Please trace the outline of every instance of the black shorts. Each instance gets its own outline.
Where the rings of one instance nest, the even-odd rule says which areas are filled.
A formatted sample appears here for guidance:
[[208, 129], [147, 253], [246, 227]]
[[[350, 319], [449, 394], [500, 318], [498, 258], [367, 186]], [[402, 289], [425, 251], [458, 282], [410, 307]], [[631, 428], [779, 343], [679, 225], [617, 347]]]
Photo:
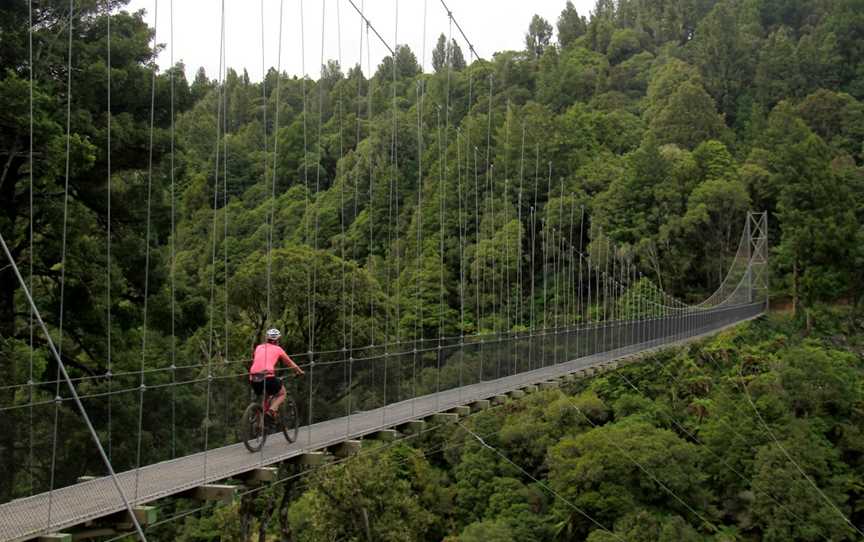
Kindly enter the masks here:
[[283, 388], [283, 384], [281, 379], [277, 377], [267, 377], [265, 382], [257, 381], [250, 381], [251, 386], [255, 393], [255, 394], [260, 396], [266, 388], [266, 392], [269, 397], [277, 396]]

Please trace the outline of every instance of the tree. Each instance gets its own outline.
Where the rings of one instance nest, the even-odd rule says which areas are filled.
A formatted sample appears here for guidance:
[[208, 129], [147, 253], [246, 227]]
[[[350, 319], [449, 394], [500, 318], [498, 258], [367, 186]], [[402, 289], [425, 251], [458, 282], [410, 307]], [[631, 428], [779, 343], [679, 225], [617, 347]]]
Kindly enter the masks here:
[[673, 143], [688, 149], [693, 149], [703, 141], [721, 136], [724, 126], [721, 116], [716, 113], [713, 100], [698, 82], [688, 81], [678, 87], [671, 96], [667, 106], [660, 110], [651, 122], [651, 130], [656, 137], [659, 143]]
[[572, 44], [587, 32], [587, 23], [584, 17], [579, 15], [574, 6], [572, 1], [568, 0], [557, 21], [558, 43], [562, 49], [566, 48]]
[[704, 78], [704, 86], [716, 103], [716, 108], [725, 115], [728, 122], [734, 123], [738, 107], [738, 101], [746, 90], [753, 78], [761, 30], [754, 4], [742, 3], [741, 9], [737, 8], [738, 3], [730, 0], [725, 0], [716, 3], [711, 11], [698, 25], [692, 43], [694, 58]]
[[745, 221], [750, 202], [745, 186], [737, 178], [719, 177], [709, 179], [695, 188], [689, 198], [687, 211], [682, 220], [683, 232], [695, 240], [694, 247], [699, 247], [704, 254], [702, 267], [708, 280], [709, 288], [719, 286], [726, 274], [737, 247], [741, 226]]
[[616, 30], [613, 34], [607, 49], [606, 55], [612, 65], [618, 64], [641, 50], [641, 45], [640, 35], [637, 31], [628, 28]]
[[535, 14], [530, 22], [528, 31], [525, 36], [526, 49], [535, 60], [541, 57], [545, 48], [548, 46], [552, 35], [552, 26], [543, 18]]
[[837, 153], [844, 153], [855, 158], [860, 162], [864, 157], [862, 153], [864, 148], [861, 144], [864, 139], [864, 105], [848, 94], [835, 92], [825, 89], [821, 89], [805, 97], [796, 107], [797, 114], [807, 123], [808, 127], [828, 144]]
[[[395, 59], [396, 64], [395, 77], [398, 80], [414, 77], [421, 72], [421, 68], [418, 63], [415, 55], [409, 46], [400, 44], [396, 46]], [[388, 55], [383, 58], [376, 71], [375, 77], [378, 81], [385, 82], [390, 81], [394, 78], [393, 63], [394, 59], [392, 55]]]
[[[685, 516], [690, 512], [658, 484], [657, 480], [696, 510], [703, 509], [707, 503], [708, 494], [700, 481], [704, 479], [695, 445], [682, 440], [670, 431], [656, 428], [644, 422], [629, 421], [596, 428], [576, 437], [566, 436], [548, 452], [550, 486], [601, 524], [611, 525], [623, 517], [647, 507], [658, 507]], [[568, 526], [568, 531], [575, 537], [584, 536], [596, 527], [582, 516], [556, 501], [555, 507]], [[653, 478], [647, 478], [637, 465], [650, 465]]]
[[439, 37], [432, 55], [432, 63], [434, 71], [437, 73], [444, 71], [449, 67], [455, 71], [461, 71], [467, 66], [461, 49], [456, 41], [452, 39], [448, 45], [445, 37], [442, 32]]
[[462, 51], [460, 47], [456, 41], [451, 39], [449, 50], [450, 54], [450, 62], [452, 69], [456, 71], [460, 71], [466, 68], [466, 62]]
[[447, 56], [447, 41], [445, 36], [442, 32], [438, 38], [435, 48], [432, 53], [432, 65], [435, 72], [437, 73], [446, 68]]
[[411, 463], [403, 475], [398, 466], [399, 454], [406, 454], [417, 458], [420, 463], [425, 463], [417, 451], [405, 450], [393, 452], [385, 451], [373, 454], [361, 454], [346, 464], [335, 467], [338, 474], [332, 475], [329, 469], [320, 469], [310, 479], [310, 515], [307, 532], [317, 540], [377, 540], [399, 542], [421, 541], [426, 539], [425, 535], [433, 521], [433, 514], [422, 505], [412, 486], [413, 469]]
[[794, 39], [789, 28], [781, 27], [769, 35], [767, 41], [761, 49], [755, 75], [756, 94], [764, 107], [770, 109], [783, 99], [795, 96], [799, 93], [802, 85], [799, 72], [799, 66]]

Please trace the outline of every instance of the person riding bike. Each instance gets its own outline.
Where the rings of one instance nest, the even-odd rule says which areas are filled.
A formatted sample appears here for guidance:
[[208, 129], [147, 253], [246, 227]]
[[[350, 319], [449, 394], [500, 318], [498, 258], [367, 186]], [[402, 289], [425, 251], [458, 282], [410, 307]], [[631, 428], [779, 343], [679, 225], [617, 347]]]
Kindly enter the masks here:
[[[250, 371], [250, 384], [255, 393], [260, 396], [265, 390], [268, 397], [272, 397], [268, 412], [271, 417], [276, 417], [280, 407], [286, 398], [286, 391], [281, 379], [276, 376], [275, 367], [281, 361], [295, 372], [298, 377], [305, 373], [285, 352], [278, 343], [282, 333], [277, 329], [271, 329], [266, 332], [267, 341], [256, 347], [253, 361]], [[266, 375], [265, 380], [255, 379], [255, 375]]]

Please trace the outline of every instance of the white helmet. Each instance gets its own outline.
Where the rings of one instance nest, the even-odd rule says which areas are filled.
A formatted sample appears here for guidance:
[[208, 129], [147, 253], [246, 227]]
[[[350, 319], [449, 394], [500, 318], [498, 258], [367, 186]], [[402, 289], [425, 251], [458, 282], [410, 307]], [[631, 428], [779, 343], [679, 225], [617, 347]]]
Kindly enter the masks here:
[[278, 329], [272, 328], [266, 332], [267, 339], [269, 340], [273, 340], [273, 341], [277, 340], [281, 337], [281, 333]]

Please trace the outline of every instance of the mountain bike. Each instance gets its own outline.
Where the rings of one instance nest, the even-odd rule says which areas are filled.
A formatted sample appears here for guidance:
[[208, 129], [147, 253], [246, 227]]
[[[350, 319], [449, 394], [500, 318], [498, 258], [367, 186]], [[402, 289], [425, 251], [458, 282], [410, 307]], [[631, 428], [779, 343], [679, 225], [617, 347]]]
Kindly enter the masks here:
[[[272, 397], [267, 394], [265, 385], [263, 393], [247, 406], [240, 421], [238, 429], [239, 436], [249, 452], [257, 452], [263, 447], [269, 434], [281, 431], [289, 444], [296, 441], [299, 429], [299, 418], [296, 405], [285, 388], [286, 398], [280, 407], [277, 417], [272, 417], [266, 414], [270, 407]], [[267, 373], [256, 373], [251, 376], [253, 382], [265, 382]]]

